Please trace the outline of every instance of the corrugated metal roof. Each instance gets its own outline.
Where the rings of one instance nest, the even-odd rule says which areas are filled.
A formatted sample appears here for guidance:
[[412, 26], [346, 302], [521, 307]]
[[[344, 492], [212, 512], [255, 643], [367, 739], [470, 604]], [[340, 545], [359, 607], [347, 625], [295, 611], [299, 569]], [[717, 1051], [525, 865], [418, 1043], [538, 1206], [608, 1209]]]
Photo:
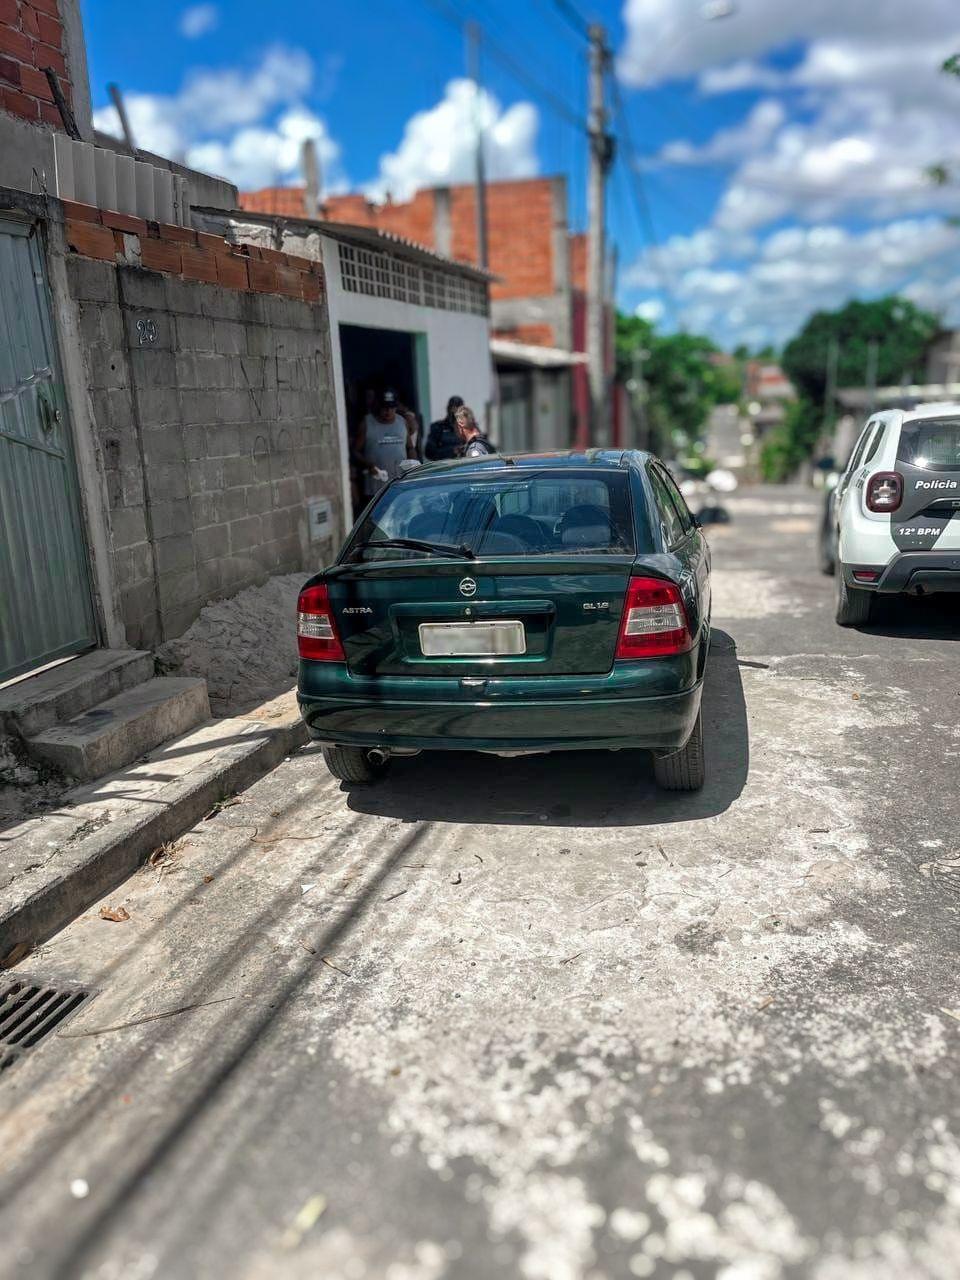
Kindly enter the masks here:
[[587, 363], [588, 356], [584, 353], [518, 342], [502, 338], [491, 338], [490, 348], [493, 355], [527, 365], [543, 368], [560, 368]]
[[281, 222], [285, 225], [316, 231], [336, 239], [386, 252], [398, 252], [404, 257], [489, 283], [498, 277], [471, 264], [449, 258], [423, 245], [390, 232], [354, 224], [318, 219], [311, 219], [283, 214], [269, 214], [249, 210], [239, 209], [227, 213], [231, 219], [244, 220], [266, 224]]

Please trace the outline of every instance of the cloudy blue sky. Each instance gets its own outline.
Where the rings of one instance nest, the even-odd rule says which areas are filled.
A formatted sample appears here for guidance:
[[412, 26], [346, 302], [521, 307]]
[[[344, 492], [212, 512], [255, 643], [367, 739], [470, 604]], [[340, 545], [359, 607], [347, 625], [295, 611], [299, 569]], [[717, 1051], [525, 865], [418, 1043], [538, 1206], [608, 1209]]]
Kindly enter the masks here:
[[[960, 0], [577, 0], [578, 10], [608, 26], [617, 78], [657, 239], [637, 216], [635, 176], [623, 147], [610, 183], [610, 230], [619, 252], [619, 303], [662, 324], [708, 332], [723, 345], [784, 340], [813, 309], [899, 289], [960, 325], [960, 230], [947, 220], [960, 212], [960, 82], [937, 73], [945, 56], [960, 50]], [[128, 0], [87, 0], [85, 11], [92, 92], [99, 126], [116, 129], [105, 85], [122, 84], [138, 144], [227, 176], [243, 187], [296, 182], [300, 142], [309, 135], [317, 139], [328, 190], [364, 190], [375, 198], [408, 196], [418, 186], [470, 178], [473, 98], [464, 73], [464, 20], [478, 20], [485, 35], [483, 112], [489, 172], [496, 178], [563, 172], [569, 181], [571, 223], [583, 226], [586, 153], [584, 41], [555, 0], [299, 0], [265, 7], [261, 0], [157, 1], [131, 15]], [[956, 184], [937, 189], [924, 174], [936, 162], [956, 165]]]

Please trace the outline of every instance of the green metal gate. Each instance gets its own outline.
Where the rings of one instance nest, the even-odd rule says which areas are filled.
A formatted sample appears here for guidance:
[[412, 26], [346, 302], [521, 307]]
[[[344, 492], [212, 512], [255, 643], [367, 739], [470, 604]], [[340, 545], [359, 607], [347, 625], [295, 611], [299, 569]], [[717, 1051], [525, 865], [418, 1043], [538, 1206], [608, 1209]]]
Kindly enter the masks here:
[[50, 305], [36, 225], [0, 216], [0, 681], [60, 657], [92, 647], [97, 641], [71, 438], [51, 321]]

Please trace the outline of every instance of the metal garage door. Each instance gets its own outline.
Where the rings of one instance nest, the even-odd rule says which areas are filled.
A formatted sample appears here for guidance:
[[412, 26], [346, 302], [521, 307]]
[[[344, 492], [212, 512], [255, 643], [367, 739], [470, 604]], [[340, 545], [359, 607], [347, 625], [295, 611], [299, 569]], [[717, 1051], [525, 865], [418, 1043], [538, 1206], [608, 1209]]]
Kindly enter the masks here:
[[43, 262], [35, 226], [0, 216], [0, 681], [97, 643], [72, 450], [63, 389], [57, 363]]

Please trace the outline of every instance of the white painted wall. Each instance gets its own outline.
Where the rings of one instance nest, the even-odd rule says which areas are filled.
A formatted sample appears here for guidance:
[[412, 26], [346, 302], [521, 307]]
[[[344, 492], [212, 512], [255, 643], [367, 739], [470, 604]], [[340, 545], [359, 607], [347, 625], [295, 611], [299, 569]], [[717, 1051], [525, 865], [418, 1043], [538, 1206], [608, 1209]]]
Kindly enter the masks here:
[[493, 372], [489, 346], [490, 340], [489, 317], [420, 306], [346, 291], [342, 288], [337, 240], [323, 235], [321, 241], [330, 323], [339, 435], [343, 472], [344, 511], [350, 512], [349, 459], [346, 410], [338, 325], [348, 324], [426, 334], [430, 397], [429, 414], [424, 410], [425, 426], [444, 415], [449, 397], [454, 394], [462, 396], [481, 422], [494, 396]]

